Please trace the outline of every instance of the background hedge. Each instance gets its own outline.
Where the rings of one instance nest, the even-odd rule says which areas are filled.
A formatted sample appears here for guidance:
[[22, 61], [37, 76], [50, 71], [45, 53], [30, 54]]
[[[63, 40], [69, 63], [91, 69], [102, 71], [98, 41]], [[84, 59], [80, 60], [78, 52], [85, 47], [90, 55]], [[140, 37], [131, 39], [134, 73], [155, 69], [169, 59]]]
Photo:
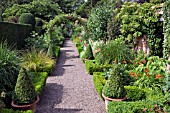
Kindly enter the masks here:
[[32, 30], [32, 26], [31, 25], [27, 25], [17, 24], [4, 22], [0, 22], [0, 41], [6, 40], [8, 43], [13, 45], [14, 44], [19, 48], [21, 48], [25, 46], [25, 39], [29, 37]]

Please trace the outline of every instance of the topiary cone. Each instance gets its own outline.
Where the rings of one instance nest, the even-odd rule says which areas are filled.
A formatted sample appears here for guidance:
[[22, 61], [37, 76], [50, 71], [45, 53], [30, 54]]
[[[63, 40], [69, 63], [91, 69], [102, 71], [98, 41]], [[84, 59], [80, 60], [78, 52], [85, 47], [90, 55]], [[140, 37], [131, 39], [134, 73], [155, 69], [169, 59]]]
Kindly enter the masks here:
[[37, 93], [33, 84], [29, 76], [28, 77], [28, 72], [25, 70], [27, 69], [21, 68], [18, 76], [17, 82], [15, 88], [15, 101], [14, 99], [15, 104], [21, 105], [24, 104], [29, 104], [35, 102], [37, 98]]

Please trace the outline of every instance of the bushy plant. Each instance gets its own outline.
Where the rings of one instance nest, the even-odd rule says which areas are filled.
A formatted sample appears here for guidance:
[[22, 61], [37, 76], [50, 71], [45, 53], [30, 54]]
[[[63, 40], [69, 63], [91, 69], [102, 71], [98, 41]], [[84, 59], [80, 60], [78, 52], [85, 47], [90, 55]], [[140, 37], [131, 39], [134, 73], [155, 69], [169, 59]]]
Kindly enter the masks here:
[[21, 105], [24, 104], [29, 104], [35, 102], [35, 101], [37, 98], [37, 91], [36, 93], [35, 88], [32, 81], [31, 80], [26, 69], [22, 68], [21, 67], [18, 77], [17, 82], [15, 87], [15, 91], [14, 100], [15, 104]]
[[4, 109], [6, 108], [2, 109], [2, 112], [0, 113], [33, 113], [33, 111], [29, 110], [25, 111], [22, 111], [10, 109]]
[[139, 88], [135, 86], [124, 86], [125, 89], [127, 93], [126, 96], [127, 100], [132, 101], [136, 101], [141, 100], [146, 98], [146, 95], [144, 90]]
[[14, 89], [16, 82], [20, 67], [19, 63], [20, 63], [18, 55], [18, 52], [16, 50], [12, 50], [12, 47], [7, 44], [6, 42], [1, 42], [0, 45], [0, 68], [1, 66], [0, 71], [0, 89], [6, 91], [10, 91], [14, 90]]
[[102, 73], [103, 72], [94, 72], [93, 75], [93, 79], [94, 85], [101, 98], [102, 98], [102, 90], [106, 82], [106, 80]]
[[86, 50], [85, 49], [84, 59], [94, 60], [92, 59], [94, 59], [91, 46], [92, 45], [88, 44]]
[[164, 59], [157, 56], [153, 56], [149, 57], [149, 56], [143, 53], [140, 53], [136, 59], [135, 58], [134, 64], [134, 68], [133, 66], [132, 70], [129, 70], [131, 76], [137, 79], [134, 83], [134, 85], [138, 86], [140, 88], [148, 88], [158, 92], [162, 91], [162, 88], [164, 84], [164, 79], [166, 75], [166, 71], [167, 71], [165, 67], [166, 67], [167, 61]]
[[129, 48], [125, 43], [122, 38], [117, 38], [119, 39], [116, 39], [112, 41], [110, 41], [105, 44], [101, 44], [98, 48], [97, 50], [98, 50], [95, 57], [97, 63], [102, 64], [113, 64], [115, 62], [120, 63], [124, 63], [122, 62], [128, 63], [133, 57], [132, 50], [130, 49]]
[[120, 66], [119, 65], [119, 64], [115, 65], [114, 64], [113, 70], [110, 76], [106, 82], [106, 83], [102, 91], [102, 92], [106, 97], [115, 98], [124, 98], [126, 95], [126, 90], [125, 90], [123, 81], [122, 76], [124, 73]]
[[[89, 38], [91, 38], [93, 40], [101, 40], [106, 41], [108, 40], [107, 31], [107, 23], [109, 18], [111, 18], [112, 10], [111, 10], [112, 8], [108, 6], [104, 5], [100, 6], [99, 6], [93, 9], [92, 10], [91, 14], [88, 20], [87, 26], [88, 28]], [[103, 10], [104, 9], [106, 10]]]
[[26, 50], [28, 51], [22, 53], [21, 62], [21, 66], [27, 69], [27, 70], [34, 71], [39, 71], [50, 72], [53, 67], [55, 62], [54, 59], [50, 59], [52, 58], [48, 56], [47, 55], [43, 50], [39, 51], [38, 51], [35, 49], [31, 50], [33, 51]]
[[164, 6], [163, 10], [164, 8], [163, 18], [164, 16], [164, 40], [163, 44], [164, 50], [163, 49], [164, 58], [168, 58], [170, 53], [170, 44], [169, 46], [170, 40], [170, 28], [169, 30], [170, 24], [170, 20], [169, 22], [170, 14], [170, 0], [166, 0]]
[[22, 24], [31, 24], [33, 28], [35, 26], [36, 22], [34, 15], [30, 13], [23, 13], [19, 18], [19, 23]]

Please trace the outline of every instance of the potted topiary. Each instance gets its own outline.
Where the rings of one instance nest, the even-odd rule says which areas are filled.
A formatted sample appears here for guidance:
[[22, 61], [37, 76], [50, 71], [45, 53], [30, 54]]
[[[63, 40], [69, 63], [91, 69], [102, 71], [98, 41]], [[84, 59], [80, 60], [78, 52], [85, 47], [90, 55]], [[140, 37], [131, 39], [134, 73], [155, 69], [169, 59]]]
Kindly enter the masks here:
[[121, 101], [126, 99], [126, 91], [124, 87], [123, 77], [122, 79], [122, 77], [124, 73], [123, 69], [119, 66], [121, 64], [115, 64], [112, 71], [110, 76], [107, 81], [102, 91], [102, 95], [105, 100], [105, 105], [107, 110], [108, 101]]
[[22, 68], [21, 67], [18, 77], [17, 82], [15, 88], [14, 95], [14, 99], [11, 104], [14, 109], [25, 110], [23, 111], [27, 110], [31, 110], [35, 111], [36, 104], [39, 100], [39, 97], [37, 97], [37, 91], [36, 93], [35, 88], [29, 76], [28, 77], [28, 73], [26, 69]]

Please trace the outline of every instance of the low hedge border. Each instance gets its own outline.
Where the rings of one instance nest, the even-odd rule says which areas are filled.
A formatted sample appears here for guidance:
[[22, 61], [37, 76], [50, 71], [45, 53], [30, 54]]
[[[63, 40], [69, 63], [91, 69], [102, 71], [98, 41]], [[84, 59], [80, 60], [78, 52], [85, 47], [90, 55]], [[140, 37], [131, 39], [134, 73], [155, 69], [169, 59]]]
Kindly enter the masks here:
[[55, 55], [56, 59], [58, 59], [60, 52], [60, 46], [57, 46], [55, 49]]
[[41, 96], [41, 95], [43, 92], [46, 82], [47, 76], [48, 78], [48, 73], [46, 72], [31, 72], [31, 75], [30, 75], [33, 82], [36, 90], [39, 96]]
[[161, 106], [164, 104], [162, 103], [157, 101], [145, 100], [147, 101], [143, 101], [127, 102], [109, 102], [108, 107], [108, 113], [156, 113], [158, 112], [157, 110], [161, 111], [159, 112], [161, 113], [164, 111], [166, 111], [166, 113], [169, 113], [170, 111], [170, 107], [167, 105]]
[[106, 70], [108, 70], [113, 66], [111, 65], [101, 65], [95, 64], [95, 60], [87, 60], [85, 63], [86, 69], [88, 73], [88, 74], [92, 75], [94, 71], [95, 72], [102, 72]]
[[103, 100], [102, 94], [102, 90], [106, 82], [106, 80], [104, 76], [103, 77], [102, 72], [94, 72], [93, 75], [93, 79], [94, 85], [96, 90], [100, 96], [100, 98], [102, 98]]
[[17, 110], [15, 111], [12, 109], [6, 109], [4, 107], [0, 113], [34, 113], [34, 112], [30, 110], [26, 111], [21, 111]]

